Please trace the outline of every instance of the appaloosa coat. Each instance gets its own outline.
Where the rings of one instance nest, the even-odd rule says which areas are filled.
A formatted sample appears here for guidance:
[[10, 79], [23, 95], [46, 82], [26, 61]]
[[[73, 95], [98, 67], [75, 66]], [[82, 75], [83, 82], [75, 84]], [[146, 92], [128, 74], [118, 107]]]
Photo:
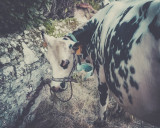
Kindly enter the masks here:
[[[108, 96], [109, 92], [111, 92], [119, 104], [127, 111], [139, 118], [152, 124], [160, 126], [160, 0], [135, 0], [133, 1], [126, 1], [114, 2], [107, 5], [102, 9], [90, 20], [82, 27], [76, 30], [72, 33], [79, 42], [74, 45], [74, 48], [78, 46], [82, 46], [82, 53], [84, 58], [90, 55], [95, 71], [97, 72], [98, 84], [98, 89], [100, 93], [100, 103], [101, 107], [100, 114], [101, 121], [106, 119], [106, 109]], [[72, 63], [70, 60], [71, 67]]]

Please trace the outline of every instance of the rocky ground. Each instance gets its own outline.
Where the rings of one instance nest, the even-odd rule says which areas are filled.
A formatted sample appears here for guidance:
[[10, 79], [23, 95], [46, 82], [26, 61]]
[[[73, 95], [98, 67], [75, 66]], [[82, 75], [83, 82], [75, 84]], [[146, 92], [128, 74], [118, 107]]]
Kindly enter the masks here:
[[[49, 102], [43, 101], [40, 105], [37, 111], [34, 121], [30, 122], [27, 126], [27, 128], [98, 128], [100, 127], [94, 125], [94, 121], [97, 119], [99, 110], [98, 103], [98, 97], [97, 87], [94, 80], [94, 77], [90, 77], [88, 80], [81, 83], [74, 83], [73, 86], [73, 96], [71, 100], [67, 102], [63, 102], [59, 101], [53, 94], [50, 98], [52, 100]], [[107, 124], [102, 128], [158, 128], [146, 123], [139, 120], [130, 115], [131, 116], [125, 116], [127, 115], [123, 114], [116, 117], [109, 116], [108, 119]], [[66, 100], [70, 95], [70, 89], [67, 90], [67, 91], [60, 94], [57, 94], [60, 99]], [[110, 110], [111, 109], [115, 106], [115, 102], [113, 98], [110, 98], [110, 102], [108, 106]]]

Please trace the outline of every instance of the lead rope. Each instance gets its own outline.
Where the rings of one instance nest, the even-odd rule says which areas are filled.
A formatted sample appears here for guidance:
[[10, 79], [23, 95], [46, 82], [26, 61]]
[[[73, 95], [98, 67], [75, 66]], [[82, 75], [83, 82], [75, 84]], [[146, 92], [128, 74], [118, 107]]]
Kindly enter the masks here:
[[63, 102], [67, 102], [72, 98], [73, 94], [73, 92], [72, 83], [70, 82], [71, 93], [69, 98], [66, 100], [64, 100], [58, 97], [56, 93], [56, 92], [53, 91], [49, 83], [50, 88], [50, 92], [52, 96], [54, 93], [54, 95], [59, 101]]

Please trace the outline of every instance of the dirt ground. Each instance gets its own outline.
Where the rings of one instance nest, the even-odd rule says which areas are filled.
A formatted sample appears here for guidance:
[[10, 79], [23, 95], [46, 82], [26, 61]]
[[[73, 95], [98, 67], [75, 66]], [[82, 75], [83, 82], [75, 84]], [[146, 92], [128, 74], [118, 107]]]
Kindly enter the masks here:
[[[78, 84], [74, 84], [73, 87], [73, 95], [71, 100], [65, 103], [58, 100], [55, 96], [56, 95], [51, 95], [49, 99], [47, 99], [40, 104], [38, 109], [36, 110], [36, 114], [35, 119], [27, 124], [26, 128], [98, 128], [100, 127], [94, 125], [94, 121], [97, 119], [99, 111], [98, 102], [98, 97], [99, 97], [98, 93], [97, 88], [95, 85], [94, 77], [93, 77], [88, 80], [84, 82]], [[160, 127], [156, 127], [144, 122], [137, 119], [130, 115], [128, 119], [125, 115], [126, 114], [123, 114], [117, 117], [108, 116], [107, 125], [103, 126], [103, 128], [160, 128]], [[64, 100], [65, 99], [69, 98], [71, 93], [70, 94], [70, 92], [69, 86], [68, 89], [64, 92], [60, 94], [57, 94], [57, 96]], [[113, 108], [115, 106], [115, 102], [113, 98], [110, 98], [109, 108]], [[46, 89], [46, 93], [50, 93], [49, 90]]]

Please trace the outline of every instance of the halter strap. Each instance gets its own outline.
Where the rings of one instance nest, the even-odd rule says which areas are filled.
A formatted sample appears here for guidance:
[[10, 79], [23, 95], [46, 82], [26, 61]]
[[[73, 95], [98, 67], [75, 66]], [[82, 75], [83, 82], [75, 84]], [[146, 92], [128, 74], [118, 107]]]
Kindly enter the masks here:
[[77, 65], [76, 61], [75, 54], [73, 54], [73, 66], [70, 73], [69, 73], [68, 77], [60, 78], [54, 78], [52, 75], [52, 80], [56, 82], [73, 82], [71, 81], [75, 82], [77, 81], [73, 79], [72, 80], [71, 75], [75, 69], [76, 65]]
[[73, 41], [76, 43], [77, 42], [78, 42], [75, 36], [71, 33], [70, 33], [66, 36], [68, 37]]

